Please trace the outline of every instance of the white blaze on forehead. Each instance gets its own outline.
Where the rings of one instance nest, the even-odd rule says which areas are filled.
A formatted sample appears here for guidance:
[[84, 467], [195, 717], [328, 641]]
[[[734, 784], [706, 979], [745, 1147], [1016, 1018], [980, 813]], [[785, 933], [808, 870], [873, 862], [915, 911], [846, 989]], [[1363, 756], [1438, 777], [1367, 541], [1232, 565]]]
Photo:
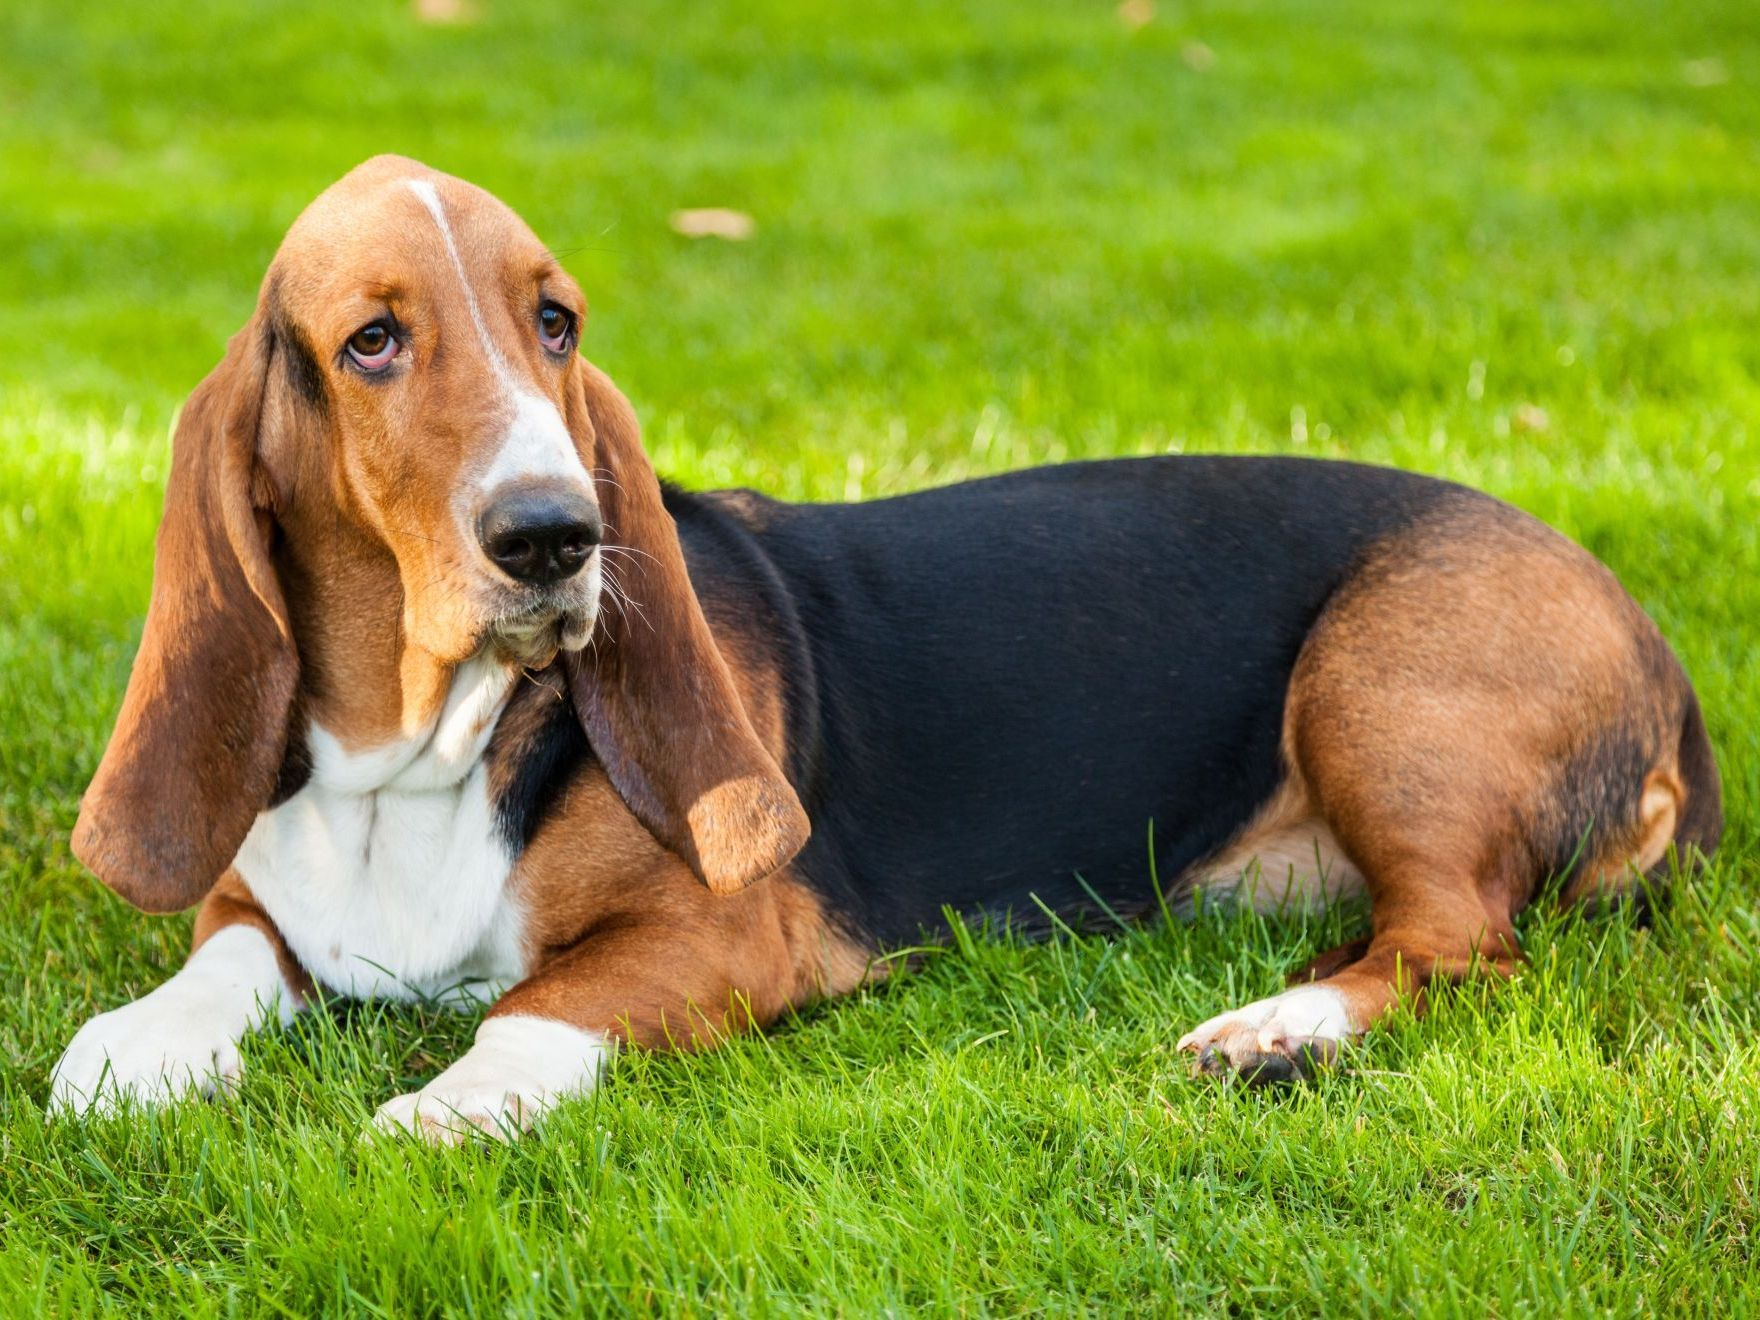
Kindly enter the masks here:
[[499, 449], [476, 484], [485, 492], [515, 478], [550, 477], [572, 480], [590, 494], [593, 486], [557, 408], [518, 379], [507, 357], [494, 342], [460, 255], [443, 204], [432, 181], [412, 179], [406, 183], [433, 218], [460, 284], [473, 325], [486, 357], [497, 377], [509, 414]]
[[407, 185], [430, 213], [439, 231], [452, 266], [459, 280], [469, 312], [484, 351], [506, 393], [511, 395], [517, 391], [510, 365], [492, 338], [465, 269], [437, 190], [431, 182], [424, 180], [411, 180]]

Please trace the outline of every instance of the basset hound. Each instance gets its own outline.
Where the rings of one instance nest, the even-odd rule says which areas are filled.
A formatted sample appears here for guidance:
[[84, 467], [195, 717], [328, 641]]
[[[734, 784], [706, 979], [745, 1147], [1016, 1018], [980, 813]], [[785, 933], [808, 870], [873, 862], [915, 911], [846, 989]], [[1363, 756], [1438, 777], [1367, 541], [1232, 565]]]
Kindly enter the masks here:
[[1274, 906], [1367, 895], [1371, 933], [1314, 961], [1290, 988], [1203, 1021], [1179, 1040], [1199, 1071], [1260, 1081], [1301, 1077], [1432, 982], [1518, 963], [1514, 916], [1544, 891], [1567, 902], [1616, 893], [1714, 850], [1722, 824], [1718, 773], [1693, 689], [1656, 627], [1591, 555], [1508, 505], [1438, 480], [1355, 464], [1278, 458], [1158, 457], [1045, 467], [862, 504], [788, 505], [748, 491], [685, 493], [656, 480], [626, 399], [578, 350], [583, 294], [520, 218], [485, 191], [406, 159], [381, 156], [346, 175], [297, 218], [269, 268], [252, 318], [181, 411], [146, 624], [114, 734], [82, 804], [73, 851], [110, 888], [149, 913], [199, 906], [189, 961], [159, 989], [86, 1023], [54, 1069], [51, 1104], [75, 1110], [168, 1099], [231, 1085], [244, 1033], [329, 995], [493, 999], [470, 1050], [421, 1089], [383, 1104], [376, 1123], [441, 1141], [521, 1131], [558, 1100], [590, 1090], [619, 1046], [698, 1047], [864, 982], [953, 911], [1029, 924], [1193, 907], [1209, 895]]

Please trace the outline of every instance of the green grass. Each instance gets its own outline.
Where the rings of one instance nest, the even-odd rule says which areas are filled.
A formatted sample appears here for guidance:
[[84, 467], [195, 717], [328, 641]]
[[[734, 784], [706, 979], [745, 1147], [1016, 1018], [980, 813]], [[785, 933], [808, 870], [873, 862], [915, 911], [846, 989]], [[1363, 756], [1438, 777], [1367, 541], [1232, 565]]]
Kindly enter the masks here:
[[[1751, 1312], [1760, 1305], [1760, 918], [1756, 917], [1760, 719], [1760, 13], [1750, 3], [1177, 3], [1135, 32], [1097, 3], [573, 5], [486, 0], [474, 25], [422, 27], [402, 4], [9, 1], [0, 17], [0, 1201], [0, 1291], [10, 1310], [385, 1314], [624, 1311], [1092, 1311]], [[1730, 828], [1720, 863], [1681, 889], [1655, 925], [1533, 914], [1523, 926], [1532, 964], [1513, 985], [1448, 996], [1426, 1023], [1399, 1022], [1317, 1086], [1266, 1096], [1190, 1081], [1171, 1044], [1194, 1021], [1265, 991], [1362, 915], [1284, 922], [1231, 913], [1109, 940], [956, 939], [912, 974], [705, 1058], [631, 1058], [608, 1087], [517, 1148], [442, 1152], [361, 1145], [371, 1109], [435, 1071], [469, 1039], [469, 1019], [366, 1005], [253, 1041], [241, 1096], [125, 1122], [45, 1122], [48, 1069], [80, 1022], [155, 985], [181, 961], [188, 923], [133, 914], [76, 867], [64, 841], [116, 707], [144, 606], [170, 417], [249, 310], [264, 264], [298, 207], [362, 156], [406, 151], [499, 192], [561, 252], [594, 303], [585, 348], [632, 395], [661, 468], [693, 484], [748, 483], [787, 497], [875, 495], [1051, 458], [1174, 449], [1309, 452], [1396, 463], [1476, 483], [1554, 522], [1609, 561], [1664, 626], [1698, 684], [1723, 762]], [[679, 239], [665, 217], [687, 205], [738, 206], [758, 221], [747, 244]]]

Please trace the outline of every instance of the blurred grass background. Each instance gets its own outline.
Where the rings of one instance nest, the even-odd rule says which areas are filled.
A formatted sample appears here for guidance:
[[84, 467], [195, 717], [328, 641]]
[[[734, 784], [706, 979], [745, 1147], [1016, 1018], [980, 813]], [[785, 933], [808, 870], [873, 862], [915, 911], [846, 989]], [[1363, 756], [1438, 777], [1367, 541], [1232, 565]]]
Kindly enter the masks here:
[[[8, 3], [0, 12], [0, 985], [0, 1288], [47, 1306], [352, 1312], [956, 1308], [978, 1311], [1115, 1309], [1736, 1310], [1753, 1303], [1760, 936], [1754, 913], [1760, 551], [1760, 14], [1751, 3], [1261, 3], [691, 4], [457, 0], [363, 3]], [[661, 470], [693, 485], [750, 484], [790, 498], [868, 497], [1034, 461], [1169, 449], [1308, 452], [1403, 464], [1481, 485], [1553, 521], [1609, 561], [1664, 626], [1699, 685], [1723, 759], [1731, 827], [1723, 860], [1646, 932], [1627, 919], [1529, 923], [1530, 972], [1500, 996], [1472, 991], [1369, 1047], [1357, 1072], [1275, 1101], [1188, 1084], [1170, 1044], [1190, 1022], [1270, 988], [1353, 916], [1279, 923], [1248, 916], [1035, 949], [962, 941], [920, 974], [709, 1060], [640, 1060], [537, 1144], [486, 1155], [382, 1155], [353, 1145], [374, 1104], [441, 1065], [471, 1025], [414, 1010], [359, 1010], [258, 1044], [243, 1097], [134, 1126], [43, 1124], [47, 1070], [80, 1020], [153, 985], [180, 961], [187, 926], [128, 913], [70, 862], [64, 836], [117, 704], [144, 608], [170, 419], [250, 309], [265, 263], [299, 207], [362, 157], [391, 149], [474, 180], [520, 210], [588, 290], [585, 350], [631, 394]], [[748, 241], [682, 238], [667, 217], [703, 205], [749, 213]]]

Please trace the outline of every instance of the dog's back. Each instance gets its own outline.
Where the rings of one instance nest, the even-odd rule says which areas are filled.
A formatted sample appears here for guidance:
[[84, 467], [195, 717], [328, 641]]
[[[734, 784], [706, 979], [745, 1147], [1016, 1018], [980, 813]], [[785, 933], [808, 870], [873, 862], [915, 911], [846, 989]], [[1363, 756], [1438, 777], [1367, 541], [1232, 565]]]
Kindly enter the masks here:
[[[740, 492], [669, 496], [699, 593], [717, 630], [787, 638], [790, 654], [774, 656], [789, 678], [795, 774], [816, 827], [799, 867], [861, 912], [864, 923], [887, 939], [908, 940], [947, 906], [1041, 922], [1040, 903], [1065, 916], [1093, 907], [1095, 894], [1117, 911], [1139, 911], [1155, 898], [1147, 883], [1150, 821], [1161, 875], [1174, 878], [1233, 838], [1277, 787], [1285, 688], [1315, 618], [1363, 551], [1446, 501], [1489, 499], [1433, 479], [1359, 465], [1276, 458], [1161, 457], [1039, 468], [864, 504], [784, 505]], [[750, 599], [766, 598], [770, 616], [754, 629]]]

